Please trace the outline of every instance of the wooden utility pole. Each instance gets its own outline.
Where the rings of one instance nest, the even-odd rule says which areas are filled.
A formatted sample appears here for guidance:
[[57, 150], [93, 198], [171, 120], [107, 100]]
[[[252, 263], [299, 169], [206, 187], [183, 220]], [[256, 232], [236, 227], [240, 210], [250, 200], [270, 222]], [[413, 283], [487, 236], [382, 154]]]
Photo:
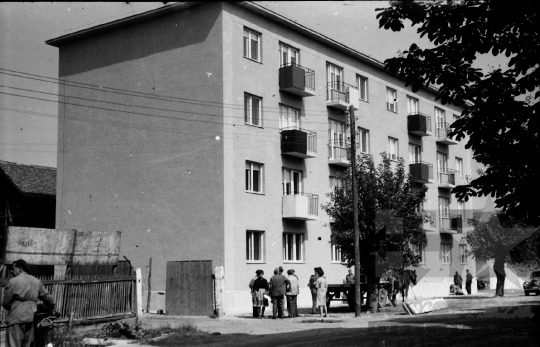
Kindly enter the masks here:
[[359, 239], [360, 235], [358, 221], [358, 203], [356, 167], [356, 131], [354, 111], [353, 105], [349, 105], [350, 122], [351, 152], [351, 163], [353, 207], [354, 242], [355, 262], [355, 317], [360, 317], [361, 313], [361, 305], [362, 301], [361, 288], [360, 250], [360, 246]]
[[147, 296], [147, 300], [146, 311], [148, 314], [150, 310], [151, 294], [151, 276], [152, 262], [152, 258], [150, 257], [148, 269], [148, 281], [147, 292], [148, 290]]

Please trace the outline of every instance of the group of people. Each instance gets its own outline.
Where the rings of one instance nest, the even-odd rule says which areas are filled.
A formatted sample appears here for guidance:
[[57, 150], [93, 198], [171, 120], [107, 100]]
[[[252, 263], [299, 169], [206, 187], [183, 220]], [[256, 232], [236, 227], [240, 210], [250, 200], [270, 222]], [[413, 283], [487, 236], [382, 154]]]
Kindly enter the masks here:
[[[451, 285], [450, 291], [452, 294], [459, 295], [464, 295], [462, 288], [463, 280], [461, 276], [456, 270], [454, 277], [454, 283], [455, 284]], [[471, 288], [473, 277], [467, 268], [466, 273], [466, 290], [469, 296], [471, 293]]]
[[[257, 270], [255, 277], [251, 279], [249, 285], [252, 295], [253, 317], [262, 319], [264, 318], [265, 308], [269, 306], [269, 301], [272, 301], [272, 319], [283, 318], [294, 318], [298, 317], [297, 302], [297, 297], [299, 293], [299, 280], [294, 269], [287, 270], [287, 276], [283, 275], [284, 270], [281, 266], [274, 270], [274, 275], [268, 280], [264, 279], [264, 270]], [[317, 306], [321, 307], [320, 313], [322, 317], [327, 315], [326, 300], [327, 282], [322, 269], [318, 267], [314, 269], [315, 273], [310, 278], [308, 285], [312, 293], [313, 305], [312, 313], [315, 314]], [[288, 317], [284, 316], [284, 298], [286, 297]]]

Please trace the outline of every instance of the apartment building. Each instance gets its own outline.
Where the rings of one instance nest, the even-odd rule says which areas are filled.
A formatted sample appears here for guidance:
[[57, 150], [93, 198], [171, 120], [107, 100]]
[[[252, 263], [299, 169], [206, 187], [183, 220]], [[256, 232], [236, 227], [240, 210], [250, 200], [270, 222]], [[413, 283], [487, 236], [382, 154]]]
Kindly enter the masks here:
[[429, 186], [424, 209], [433, 219], [425, 226], [429, 244], [417, 250], [423, 257], [423, 276], [415, 291], [416, 296], [446, 295], [454, 271], [464, 273], [466, 267], [475, 273], [474, 262], [467, 258], [460, 240], [468, 207], [451, 196], [451, 190], [472, 173], [472, 156], [463, 144], [447, 136], [450, 125], [461, 112], [457, 107], [437, 103], [433, 89], [414, 92], [383, 69], [383, 63], [254, 3], [180, 3], [58, 37], [46, 42], [60, 49], [60, 80], [57, 225], [59, 229], [122, 230], [121, 252], [137, 267], [144, 267], [152, 256], [152, 290], [165, 291], [166, 261], [189, 260], [212, 260], [214, 266], [225, 266], [225, 313], [250, 311], [249, 282], [259, 268], [270, 278], [275, 267], [294, 268], [301, 284], [300, 305], [311, 305], [307, 284], [314, 267], [323, 267], [329, 283], [342, 283], [348, 269], [342, 265], [340, 251], [331, 245], [332, 223], [320, 207], [331, 188], [341, 185], [341, 176], [350, 165], [346, 108], [352, 103], [356, 108], [359, 154], [373, 154], [378, 164], [381, 152], [388, 152], [393, 160], [403, 156], [416, 182]]

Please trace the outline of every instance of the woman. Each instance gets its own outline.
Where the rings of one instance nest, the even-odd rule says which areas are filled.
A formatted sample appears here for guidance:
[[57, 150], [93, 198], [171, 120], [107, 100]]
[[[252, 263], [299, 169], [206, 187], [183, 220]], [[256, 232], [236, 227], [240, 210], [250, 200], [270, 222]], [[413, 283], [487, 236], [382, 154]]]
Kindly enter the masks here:
[[263, 270], [257, 270], [256, 273], [258, 277], [254, 282], [253, 287], [253, 297], [252, 301], [253, 303], [253, 307], [258, 307], [258, 318], [262, 319], [264, 316], [265, 306], [264, 297], [265, 293], [269, 290], [268, 281], [264, 278], [264, 274]]
[[[253, 294], [254, 296], [253, 286], [255, 281], [258, 277], [256, 274], [250, 281], [249, 285], [250, 291], [251, 289], [252, 300], [253, 302]], [[257, 318], [259, 316], [258, 307], [253, 307], [253, 318]]]
[[317, 290], [317, 304], [320, 308], [320, 313], [322, 319], [323, 316], [323, 307], [324, 309], [324, 317], [327, 317], [326, 297], [327, 289], [327, 281], [325, 277], [324, 276], [324, 272], [320, 266], [317, 270], [317, 272], [319, 277], [317, 279], [315, 283], [315, 286]]

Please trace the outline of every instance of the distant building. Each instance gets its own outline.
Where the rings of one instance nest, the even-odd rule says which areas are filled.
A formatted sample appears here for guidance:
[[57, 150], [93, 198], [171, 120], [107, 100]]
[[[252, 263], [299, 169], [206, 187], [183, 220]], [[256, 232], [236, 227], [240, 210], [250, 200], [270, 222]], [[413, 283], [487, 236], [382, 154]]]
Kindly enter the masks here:
[[394, 160], [403, 156], [419, 188], [423, 183], [429, 187], [424, 208], [432, 220], [425, 227], [429, 244], [418, 249], [425, 271], [415, 295], [446, 295], [455, 270], [465, 275], [465, 267], [475, 274], [475, 262], [467, 256], [460, 236], [468, 227], [464, 221], [472, 216], [472, 202], [459, 202], [450, 194], [453, 187], [464, 183], [475, 167], [470, 150], [447, 135], [450, 124], [461, 115], [461, 108], [437, 102], [434, 89], [423, 89], [414, 93], [394, 76], [384, 71], [383, 63], [255, 3], [178, 3], [52, 39], [46, 43], [59, 48], [60, 77], [57, 222], [60, 229], [122, 230], [122, 251], [136, 267], [144, 268], [152, 256], [152, 290], [166, 290], [166, 261], [213, 260], [213, 265], [225, 266], [225, 313], [252, 310], [248, 284], [257, 269], [264, 269], [267, 278], [277, 266], [295, 269], [301, 283], [300, 305], [309, 305], [308, 279], [314, 267], [321, 266], [330, 283], [342, 283], [347, 273], [338, 248], [331, 245], [332, 222], [319, 206], [327, 201], [326, 193], [341, 184], [341, 176], [350, 165], [348, 120], [345, 110], [352, 103], [357, 105], [359, 154], [373, 154], [377, 163], [381, 160], [379, 153], [387, 151]]
[[31, 165], [26, 165], [9, 162], [0, 161], [0, 214], [1, 260], [3, 257], [6, 229], [10, 226], [18, 226], [55, 229], [56, 190], [56, 168]]

